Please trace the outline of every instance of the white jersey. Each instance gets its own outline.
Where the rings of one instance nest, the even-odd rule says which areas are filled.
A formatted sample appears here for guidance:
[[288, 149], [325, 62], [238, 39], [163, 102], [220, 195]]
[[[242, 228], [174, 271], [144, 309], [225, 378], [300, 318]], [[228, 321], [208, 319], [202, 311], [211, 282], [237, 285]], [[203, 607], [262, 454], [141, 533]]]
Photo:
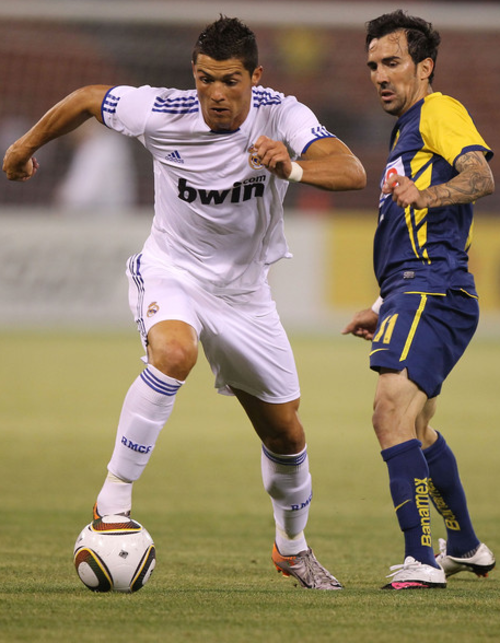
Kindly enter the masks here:
[[203, 119], [196, 90], [181, 90], [164, 88], [119, 86], [108, 91], [102, 106], [103, 119], [107, 126], [125, 135], [138, 138], [153, 156], [155, 185], [155, 213], [151, 233], [143, 248], [156, 262], [188, 272], [213, 292], [240, 293], [252, 291], [259, 287], [265, 279], [269, 265], [290, 254], [284, 234], [282, 204], [289, 183], [270, 174], [258, 161], [252, 151], [253, 144], [262, 135], [285, 143], [292, 159], [298, 158], [316, 139], [333, 136], [318, 121], [312, 111], [294, 98], [260, 86], [253, 88], [253, 100], [247, 118], [238, 130], [225, 133], [211, 131]]

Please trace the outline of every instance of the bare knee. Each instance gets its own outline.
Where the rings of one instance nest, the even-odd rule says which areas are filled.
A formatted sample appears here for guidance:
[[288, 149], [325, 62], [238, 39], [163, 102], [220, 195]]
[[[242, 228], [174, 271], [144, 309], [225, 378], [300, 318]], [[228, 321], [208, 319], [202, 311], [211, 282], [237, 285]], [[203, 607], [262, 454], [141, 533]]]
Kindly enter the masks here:
[[372, 423], [375, 433], [380, 444], [384, 448], [393, 440], [399, 423], [397, 418], [398, 412], [396, 404], [388, 398], [384, 397], [375, 397], [372, 419]]
[[184, 381], [196, 363], [196, 353], [191, 348], [176, 342], [167, 342], [157, 347], [153, 350], [149, 350], [148, 362], [160, 370], [163, 373], [179, 380]]
[[198, 354], [198, 340], [193, 328], [181, 322], [162, 322], [151, 328], [148, 337], [148, 361], [166, 375], [184, 381], [196, 363]]
[[276, 454], [287, 455], [296, 454], [302, 451], [306, 445], [304, 429], [296, 413], [295, 417], [291, 417], [287, 420], [275, 423], [271, 426], [266, 427], [265, 431], [261, 437], [264, 445], [271, 451]]
[[287, 455], [296, 454], [302, 451], [306, 445], [306, 441], [304, 429], [298, 413], [299, 401], [297, 400], [286, 404], [274, 405], [273, 413], [258, 427], [254, 426], [267, 449], [277, 454]]
[[290, 455], [301, 452], [305, 447], [305, 433], [298, 412], [300, 399], [285, 403], [275, 404], [265, 402], [241, 390], [233, 388], [234, 393], [243, 407], [260, 439], [267, 449], [275, 454]]
[[372, 420], [374, 429], [380, 444], [383, 449], [417, 438], [416, 425], [417, 418], [421, 413], [427, 401], [425, 393], [419, 389], [417, 385], [408, 379], [406, 371], [396, 372], [382, 372], [379, 377], [374, 404], [374, 411]]
[[430, 426], [430, 422], [435, 413], [437, 404], [436, 398], [431, 398], [426, 403], [422, 411], [417, 418], [416, 425], [417, 437], [422, 443], [422, 448], [425, 449], [431, 446], [438, 438], [437, 432]]

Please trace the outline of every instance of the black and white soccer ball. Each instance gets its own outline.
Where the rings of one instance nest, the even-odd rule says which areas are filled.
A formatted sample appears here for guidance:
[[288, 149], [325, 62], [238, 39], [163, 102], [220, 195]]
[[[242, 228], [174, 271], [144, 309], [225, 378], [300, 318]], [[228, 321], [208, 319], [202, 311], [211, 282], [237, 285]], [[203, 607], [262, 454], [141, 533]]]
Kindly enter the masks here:
[[106, 592], [113, 591], [130, 593], [138, 591], [148, 582], [155, 566], [156, 560], [155, 545], [148, 531], [138, 522], [122, 515], [109, 515], [94, 521], [84, 527], [76, 541], [74, 549], [74, 564], [79, 578], [93, 592]]

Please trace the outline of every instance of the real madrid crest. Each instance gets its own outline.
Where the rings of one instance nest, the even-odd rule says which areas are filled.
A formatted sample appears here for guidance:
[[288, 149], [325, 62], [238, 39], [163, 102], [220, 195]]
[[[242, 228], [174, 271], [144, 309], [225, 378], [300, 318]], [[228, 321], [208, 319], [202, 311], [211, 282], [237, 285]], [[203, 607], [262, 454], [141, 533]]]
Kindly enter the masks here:
[[255, 170], [259, 170], [263, 167], [258, 157], [255, 149], [253, 145], [248, 149], [249, 155], [249, 159], [248, 159], [250, 167]]
[[155, 315], [159, 310], [159, 306], [157, 302], [151, 302], [149, 306], [147, 312], [147, 317], [151, 317]]

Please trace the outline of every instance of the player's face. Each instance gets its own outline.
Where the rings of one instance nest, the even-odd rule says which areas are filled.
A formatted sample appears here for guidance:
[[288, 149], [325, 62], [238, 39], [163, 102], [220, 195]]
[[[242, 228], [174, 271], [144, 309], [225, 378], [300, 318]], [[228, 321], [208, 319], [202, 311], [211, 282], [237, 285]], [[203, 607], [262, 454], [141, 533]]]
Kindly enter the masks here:
[[230, 59], [222, 61], [215, 60], [201, 53], [193, 65], [193, 72], [203, 117], [207, 125], [214, 131], [233, 131], [239, 128], [246, 118], [250, 108], [252, 97], [252, 87], [258, 84], [262, 73], [262, 68], [258, 67], [252, 75], [245, 69], [242, 62], [238, 59]]
[[368, 63], [371, 79], [377, 91], [382, 107], [387, 113], [399, 117], [431, 91], [428, 79], [433, 67], [433, 62], [428, 57], [416, 65], [409, 54], [406, 35], [404, 31], [399, 31], [371, 41], [368, 52]]

